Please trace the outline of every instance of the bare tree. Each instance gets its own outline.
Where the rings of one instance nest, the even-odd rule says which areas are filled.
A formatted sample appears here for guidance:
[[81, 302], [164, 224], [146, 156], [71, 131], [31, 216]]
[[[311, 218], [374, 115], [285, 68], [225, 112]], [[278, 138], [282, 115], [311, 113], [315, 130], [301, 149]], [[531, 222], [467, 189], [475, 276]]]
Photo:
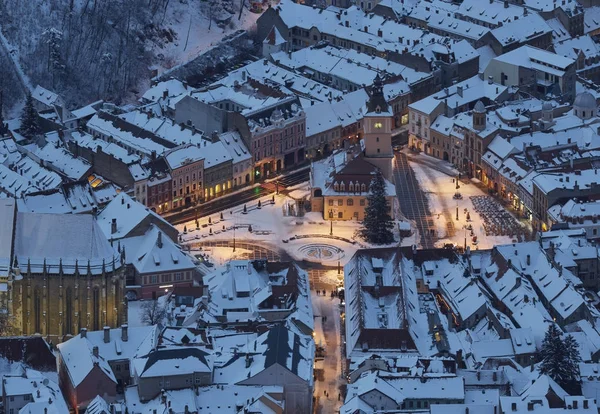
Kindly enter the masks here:
[[149, 325], [155, 325], [163, 322], [166, 315], [166, 309], [159, 304], [157, 300], [150, 300], [142, 303], [141, 308], [141, 314], [140, 318], [143, 323]]

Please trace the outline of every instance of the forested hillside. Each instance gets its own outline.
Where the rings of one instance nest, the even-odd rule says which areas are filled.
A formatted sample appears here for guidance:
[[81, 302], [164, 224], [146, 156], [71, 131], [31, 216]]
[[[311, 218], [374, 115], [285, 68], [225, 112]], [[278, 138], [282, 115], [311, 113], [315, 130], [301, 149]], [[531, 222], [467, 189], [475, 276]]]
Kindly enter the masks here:
[[[153, 74], [189, 59], [227, 34], [237, 29], [251, 26], [257, 17], [244, 8], [241, 20], [238, 21], [240, 2], [230, 0], [3, 0], [0, 4], [1, 28], [16, 61], [33, 85], [40, 84], [62, 94], [70, 105], [80, 105], [96, 99], [110, 100], [119, 103], [134, 99], [141, 89], [145, 87]], [[6, 86], [6, 99], [8, 107], [20, 98], [19, 86], [4, 78], [0, 87]], [[0, 72], [15, 77], [15, 69], [6, 57], [0, 54]]]

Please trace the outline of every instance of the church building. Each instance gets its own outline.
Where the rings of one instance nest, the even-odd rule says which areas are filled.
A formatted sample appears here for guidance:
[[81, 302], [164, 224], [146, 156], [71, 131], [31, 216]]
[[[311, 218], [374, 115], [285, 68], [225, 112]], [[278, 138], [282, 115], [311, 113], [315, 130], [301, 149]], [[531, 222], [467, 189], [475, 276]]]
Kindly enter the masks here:
[[111, 246], [92, 214], [43, 214], [17, 211], [15, 199], [0, 200], [0, 306], [9, 313], [15, 335], [32, 335], [37, 334], [54, 343], [61, 342], [76, 334], [83, 328], [93, 331], [101, 329], [105, 326], [118, 327], [128, 319], [124, 295], [123, 261], [119, 252]]
[[390, 215], [394, 217], [393, 208], [396, 196], [396, 191], [393, 182], [393, 161], [394, 157], [391, 141], [393, 118], [392, 112], [383, 94], [383, 84], [381, 78], [377, 75], [369, 92], [369, 98], [363, 109], [363, 137], [359, 151], [350, 149], [336, 152], [327, 159], [312, 163], [310, 175], [311, 191], [311, 205], [312, 211], [323, 212], [323, 218], [327, 220], [352, 220], [363, 221], [370, 184], [377, 170], [381, 171], [385, 181], [386, 196]]

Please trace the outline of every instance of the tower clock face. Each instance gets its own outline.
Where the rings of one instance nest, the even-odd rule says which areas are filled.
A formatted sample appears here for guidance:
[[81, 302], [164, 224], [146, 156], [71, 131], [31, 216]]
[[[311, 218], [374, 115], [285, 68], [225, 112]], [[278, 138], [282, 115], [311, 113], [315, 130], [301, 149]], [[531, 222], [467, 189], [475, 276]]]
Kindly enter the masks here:
[[381, 129], [382, 127], [382, 123], [380, 122], [375, 122], [374, 124], [374, 128], [377, 129]]

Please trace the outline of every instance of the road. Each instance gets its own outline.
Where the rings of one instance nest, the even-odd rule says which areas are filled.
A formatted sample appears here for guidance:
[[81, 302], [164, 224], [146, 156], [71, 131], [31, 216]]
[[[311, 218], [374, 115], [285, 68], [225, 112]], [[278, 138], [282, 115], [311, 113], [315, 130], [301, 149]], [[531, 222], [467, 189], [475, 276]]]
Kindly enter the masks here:
[[394, 163], [394, 175], [397, 195], [402, 213], [408, 219], [415, 223], [419, 232], [420, 238], [420, 243], [422, 248], [433, 248], [435, 240], [435, 226], [429, 210], [427, 198], [421, 189], [413, 171], [409, 166], [406, 154], [397, 151]]
[[184, 223], [198, 218], [217, 213], [221, 211], [230, 209], [276, 192], [278, 187], [282, 193], [287, 188], [298, 184], [308, 180], [309, 176], [309, 166], [277, 179], [246, 190], [241, 191], [226, 195], [198, 205], [198, 206], [170, 214], [164, 217], [168, 221], [174, 225]]
[[[313, 290], [312, 299], [315, 322], [315, 327], [319, 330], [315, 334], [316, 345], [320, 345], [324, 347], [325, 351], [325, 356], [322, 362], [322, 376], [319, 375], [314, 385], [314, 395], [316, 399], [315, 408], [314, 412], [318, 414], [329, 414], [337, 413], [342, 404], [341, 387], [346, 383], [342, 378], [340, 335], [341, 324], [339, 302], [339, 298], [332, 298], [328, 295], [316, 295]], [[316, 323], [318, 319], [322, 323]], [[338, 394], [340, 394], [340, 398], [338, 401]], [[328, 396], [324, 395], [327, 391]]]

